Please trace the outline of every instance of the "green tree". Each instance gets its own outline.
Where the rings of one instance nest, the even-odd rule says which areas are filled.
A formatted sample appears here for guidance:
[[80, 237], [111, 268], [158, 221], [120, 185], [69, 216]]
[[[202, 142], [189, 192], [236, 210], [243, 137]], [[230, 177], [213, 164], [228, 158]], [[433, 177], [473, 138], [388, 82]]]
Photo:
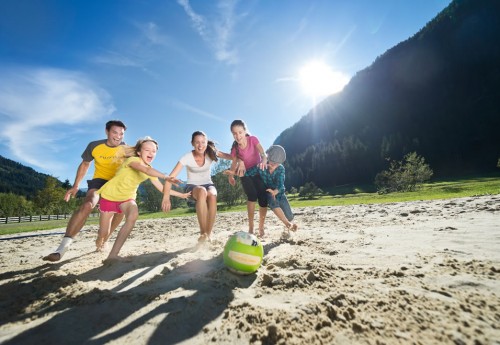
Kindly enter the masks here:
[[317, 197], [324, 192], [313, 183], [315, 182], [307, 182], [305, 185], [299, 188], [299, 197], [306, 199], [313, 199]]
[[17, 195], [10, 193], [0, 193], [0, 217], [12, 217], [32, 215], [33, 213], [33, 203], [27, 200], [25, 196]]
[[245, 195], [242, 187], [239, 178], [236, 178], [236, 186], [231, 186], [228, 181], [228, 177], [222, 171], [229, 169], [232, 161], [221, 159], [215, 164], [212, 170], [212, 179], [217, 189], [218, 195], [218, 202], [223, 203], [224, 206], [229, 207], [242, 204], [245, 200], [244, 195]]
[[138, 189], [137, 194], [137, 201], [140, 212], [159, 212], [161, 209], [162, 193], [159, 192], [149, 179], [142, 183]]
[[[140, 185], [137, 195], [138, 195], [137, 199], [139, 208], [141, 212], [160, 212], [163, 195], [163, 193], [159, 192], [149, 179]], [[171, 196], [171, 209], [180, 208], [186, 207], [186, 200], [178, 197]], [[172, 186], [172, 190], [183, 192], [183, 188]], [[164, 184], [164, 180], [160, 180], [163, 184]]]
[[429, 180], [432, 176], [433, 172], [423, 157], [418, 156], [416, 152], [411, 152], [404, 156], [403, 161], [390, 161], [390, 165], [389, 170], [385, 170], [377, 174], [375, 178], [375, 184], [379, 193], [386, 193], [400, 191], [413, 191], [419, 188], [422, 183]]
[[51, 176], [48, 176], [45, 181], [45, 187], [37, 192], [34, 201], [36, 211], [43, 214], [68, 213], [69, 205], [64, 201], [64, 197], [66, 190], [60, 186], [60, 182], [55, 178]]

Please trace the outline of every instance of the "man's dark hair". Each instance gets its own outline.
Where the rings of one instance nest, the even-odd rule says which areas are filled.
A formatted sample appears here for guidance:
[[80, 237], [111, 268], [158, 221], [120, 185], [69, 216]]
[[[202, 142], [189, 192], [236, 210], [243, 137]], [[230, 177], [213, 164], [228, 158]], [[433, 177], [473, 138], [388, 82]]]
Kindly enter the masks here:
[[110, 130], [112, 126], [122, 127], [125, 131], [127, 128], [126, 126], [122, 121], [118, 120], [111, 120], [106, 123], [106, 130], [108, 131]]

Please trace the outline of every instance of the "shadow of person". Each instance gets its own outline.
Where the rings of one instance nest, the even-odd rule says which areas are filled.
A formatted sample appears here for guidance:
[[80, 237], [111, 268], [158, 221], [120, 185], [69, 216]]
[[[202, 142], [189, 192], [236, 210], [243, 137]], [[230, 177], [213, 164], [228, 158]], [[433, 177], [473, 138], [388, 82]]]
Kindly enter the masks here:
[[[207, 260], [197, 259], [178, 266], [171, 270], [167, 269], [148, 280], [123, 292], [117, 287], [112, 290], [102, 290], [95, 288], [82, 294], [70, 293], [63, 296], [55, 304], [33, 314], [33, 319], [54, 313], [53, 317], [33, 327], [4, 342], [6, 344], [76, 343], [101, 344], [118, 340], [125, 343], [137, 343], [137, 337], [143, 338], [142, 334], [134, 333], [146, 331], [151, 332], [148, 344], [173, 344], [194, 337], [209, 323], [222, 314], [234, 297], [234, 289], [249, 287], [254, 281], [257, 275], [245, 276], [237, 276], [227, 271], [220, 255]], [[166, 260], [147, 253], [144, 261], [153, 266], [161, 265]], [[96, 269], [83, 274], [79, 279], [90, 279], [99, 275]], [[138, 262], [145, 258], [138, 256]]]
[[117, 291], [150, 272], [154, 268], [168, 262], [183, 253], [191, 251], [192, 247], [172, 252], [163, 252], [150, 253], [139, 256], [131, 263], [120, 265], [111, 270], [103, 266], [97, 267], [80, 275], [74, 274], [57, 275], [58, 270], [64, 265], [93, 254], [90, 252], [59, 263], [46, 263], [31, 269], [12, 271], [2, 274], [2, 281], [13, 279], [8, 282], [0, 285], [2, 292], [0, 299], [0, 326], [25, 319], [36, 319], [49, 312], [56, 312], [62, 310], [67, 306], [52, 301], [51, 296], [61, 290], [66, 290], [78, 282], [99, 281], [110, 281], [123, 276], [127, 271], [138, 270], [137, 274], [128, 278], [117, 287]]

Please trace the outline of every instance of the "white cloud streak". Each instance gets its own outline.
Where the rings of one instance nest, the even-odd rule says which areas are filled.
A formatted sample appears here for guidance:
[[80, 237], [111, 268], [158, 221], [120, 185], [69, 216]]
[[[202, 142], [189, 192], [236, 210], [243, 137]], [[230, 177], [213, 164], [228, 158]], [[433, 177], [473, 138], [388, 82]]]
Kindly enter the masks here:
[[231, 41], [236, 21], [235, 9], [237, 2], [236, 0], [223, 0], [219, 1], [217, 6], [219, 15], [216, 19], [210, 20], [194, 11], [189, 0], [178, 0], [178, 2], [183, 8], [190, 19], [192, 25], [195, 30], [214, 53], [217, 60], [231, 65], [235, 65], [239, 62], [239, 58], [237, 49], [231, 46]]
[[57, 69], [12, 69], [0, 71], [0, 117], [7, 119], [1, 121], [3, 125], [0, 131], [0, 137], [14, 156], [20, 160], [54, 173], [64, 170], [64, 162], [58, 161], [56, 153], [63, 147], [69, 126], [76, 126], [82, 123], [90, 123], [101, 120], [105, 116], [113, 113], [115, 109], [107, 92], [93, 84], [88, 78], [81, 74], [69, 71]]
[[175, 100], [171, 102], [173, 106], [181, 110], [184, 110], [204, 117], [222, 122], [225, 122], [226, 120], [218, 116], [203, 110], [197, 108], [193, 106], [186, 103], [179, 101]]

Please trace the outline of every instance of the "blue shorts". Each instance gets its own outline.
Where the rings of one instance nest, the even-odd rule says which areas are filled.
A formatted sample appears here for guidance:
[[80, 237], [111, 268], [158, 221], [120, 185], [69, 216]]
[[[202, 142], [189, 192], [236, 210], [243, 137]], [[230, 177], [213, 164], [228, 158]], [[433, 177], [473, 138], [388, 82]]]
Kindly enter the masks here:
[[292, 211], [289, 203], [285, 194], [278, 195], [275, 199], [270, 193], [267, 193], [268, 206], [272, 209], [279, 208], [281, 208], [285, 216], [288, 220], [288, 221], [292, 221], [294, 217], [294, 215]]
[[[213, 195], [217, 196], [217, 191], [214, 184], [205, 184], [201, 185], [187, 184], [185, 189], [185, 193], [192, 192], [195, 187], [202, 187], [204, 188]], [[192, 198], [191, 196], [190, 198]], [[194, 201], [194, 198], [193, 199]]]

